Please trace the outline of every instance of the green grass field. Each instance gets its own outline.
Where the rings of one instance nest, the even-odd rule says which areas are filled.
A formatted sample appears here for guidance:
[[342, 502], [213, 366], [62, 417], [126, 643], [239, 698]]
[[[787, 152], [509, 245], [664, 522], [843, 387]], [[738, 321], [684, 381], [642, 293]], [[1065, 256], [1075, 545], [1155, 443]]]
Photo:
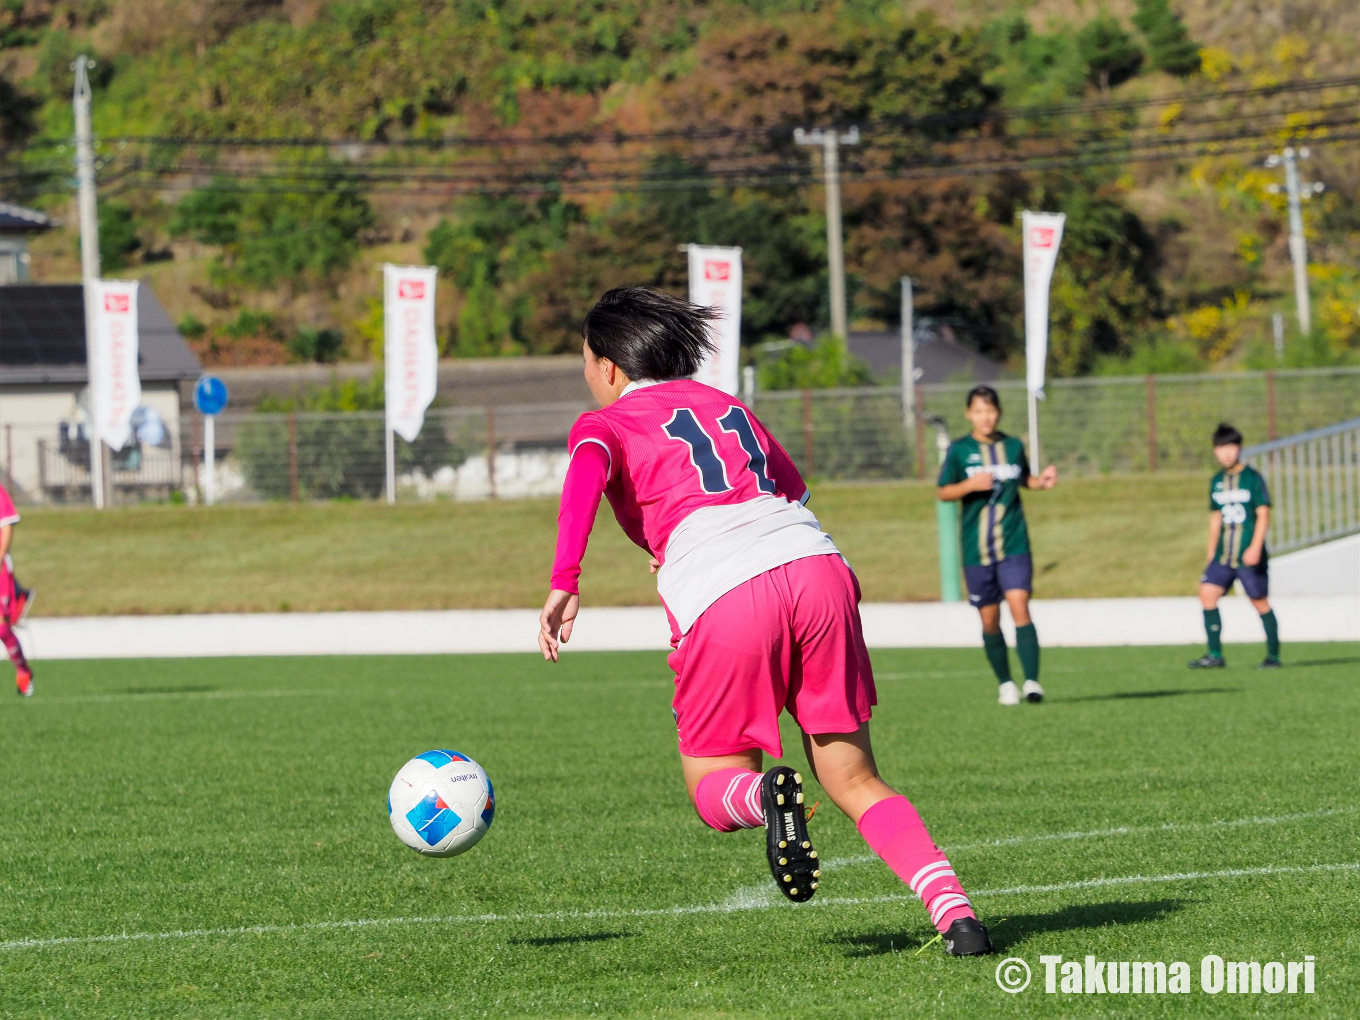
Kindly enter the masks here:
[[[1047, 704], [1000, 709], [978, 650], [875, 653], [881, 692], [874, 732], [882, 771], [914, 799], [966, 882], [1004, 955], [1025, 958], [1037, 976], [1027, 991], [1007, 996], [993, 982], [997, 960], [945, 957], [917, 901], [867, 851], [846, 819], [824, 802], [812, 824], [828, 867], [814, 906], [775, 903], [757, 832], [717, 835], [693, 817], [678, 777], [665, 662], [660, 654], [570, 654], [556, 668], [524, 656], [47, 663], [37, 698], [0, 702], [0, 1015], [44, 1017], [914, 1017], [1352, 1015], [1360, 998], [1360, 841], [1358, 645], [1286, 646], [1287, 671], [1256, 672], [1259, 647], [1229, 648], [1230, 669], [1204, 676], [1185, 670], [1191, 648], [1046, 650]], [[397, 842], [385, 818], [385, 790], [397, 768], [415, 752], [447, 745], [485, 764], [497, 787], [498, 815], [488, 838], [461, 859], [422, 860]], [[1046, 996], [1038, 956], [1191, 962], [1194, 993], [1182, 996]], [[1199, 959], [1206, 954], [1259, 961], [1317, 959], [1316, 995], [1210, 996], [1199, 991]]]
[[[375, 504], [353, 503], [200, 507], [144, 506], [111, 510], [27, 509], [16, 533], [15, 554], [21, 579], [41, 592], [33, 612], [41, 615], [527, 607], [541, 605], [547, 585], [555, 539], [556, 500], [527, 500], [486, 503]], [[1085, 597], [1192, 594], [1203, 563], [1206, 477], [1168, 475], [1072, 479], [1053, 491], [1025, 495], [1034, 546], [1037, 597]], [[916, 483], [815, 486], [812, 506], [853, 565], [870, 602], [939, 598], [934, 487]], [[593, 536], [582, 579], [584, 600], [598, 605], [655, 605], [657, 594], [643, 554], [623, 536], [606, 507]]]

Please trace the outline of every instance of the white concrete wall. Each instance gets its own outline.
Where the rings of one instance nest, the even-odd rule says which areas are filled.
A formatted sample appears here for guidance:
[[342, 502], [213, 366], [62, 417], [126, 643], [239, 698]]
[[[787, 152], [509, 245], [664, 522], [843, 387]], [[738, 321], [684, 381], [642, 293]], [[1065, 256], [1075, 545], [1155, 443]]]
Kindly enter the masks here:
[[1318, 596], [1339, 595], [1360, 596], [1360, 534], [1270, 558], [1269, 567], [1271, 596]]
[[[236, 614], [148, 617], [42, 618], [31, 620], [19, 633], [33, 659], [139, 658], [248, 655], [392, 654], [536, 651], [537, 609], [424, 612]], [[1198, 645], [1204, 641], [1201, 610], [1196, 598], [1040, 600], [1031, 605], [1044, 646]], [[892, 603], [861, 606], [867, 643], [874, 648], [979, 647], [980, 627], [977, 612], [964, 603]], [[584, 608], [568, 650], [662, 650], [670, 648], [665, 612], [658, 607]], [[1282, 598], [1275, 601], [1284, 643], [1297, 641], [1360, 641], [1360, 597]], [[1222, 600], [1225, 642], [1260, 642], [1263, 636], [1257, 615], [1246, 598], [1232, 597]], [[1012, 643], [1015, 634], [1007, 616], [1002, 623]]]

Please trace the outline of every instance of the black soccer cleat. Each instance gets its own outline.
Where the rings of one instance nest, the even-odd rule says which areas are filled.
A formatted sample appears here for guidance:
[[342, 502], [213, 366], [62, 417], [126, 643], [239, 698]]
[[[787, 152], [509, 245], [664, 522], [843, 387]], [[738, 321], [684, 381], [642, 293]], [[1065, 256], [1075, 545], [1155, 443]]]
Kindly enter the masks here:
[[819, 883], [820, 863], [807, 831], [801, 775], [788, 766], [776, 766], [766, 772], [761, 781], [762, 806], [766, 822], [767, 856], [776, 885], [787, 898], [796, 902], [804, 902], [812, 898]]
[[1198, 669], [1225, 668], [1226, 663], [1223, 657], [1211, 654], [1207, 654], [1199, 658], [1188, 663], [1189, 668]]
[[964, 917], [954, 921], [943, 935], [943, 939], [947, 952], [954, 956], [968, 956], [993, 954], [994, 949], [988, 930], [981, 922], [973, 918]]
[[1283, 667], [1283, 664], [1279, 658], [1274, 656], [1268, 656], [1259, 664], [1258, 668], [1265, 669], [1278, 669]]

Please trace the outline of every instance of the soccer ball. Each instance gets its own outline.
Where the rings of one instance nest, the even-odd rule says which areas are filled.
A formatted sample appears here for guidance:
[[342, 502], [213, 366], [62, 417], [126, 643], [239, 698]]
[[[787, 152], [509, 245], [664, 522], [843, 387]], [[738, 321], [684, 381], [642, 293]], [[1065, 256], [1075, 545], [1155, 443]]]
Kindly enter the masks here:
[[448, 857], [463, 853], [477, 844], [488, 830], [494, 817], [495, 801], [491, 782], [482, 767], [460, 752], [447, 750], [431, 750], [417, 756], [404, 765], [393, 780], [388, 797], [389, 818], [394, 830], [403, 843], [425, 856]]

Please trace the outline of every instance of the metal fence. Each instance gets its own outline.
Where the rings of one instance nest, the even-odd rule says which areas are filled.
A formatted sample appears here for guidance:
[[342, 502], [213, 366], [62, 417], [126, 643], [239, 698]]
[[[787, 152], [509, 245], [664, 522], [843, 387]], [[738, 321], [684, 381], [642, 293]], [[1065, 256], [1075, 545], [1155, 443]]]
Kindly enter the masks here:
[[1360, 417], [1353, 420], [1243, 449], [1242, 459], [1264, 474], [1271, 491], [1272, 509], [1269, 537], [1271, 549], [1279, 553], [1360, 532]]
[[[1360, 416], [1360, 368], [1245, 373], [1053, 380], [1038, 410], [1044, 458], [1069, 475], [1212, 469], [1210, 436], [1218, 421], [1233, 422], [1252, 442], [1317, 429]], [[416, 443], [395, 440], [398, 500], [506, 498], [557, 493], [566, 469], [565, 442], [570, 426], [586, 405], [566, 403], [430, 410]], [[215, 428], [215, 491], [219, 500], [373, 499], [383, 496], [385, 479], [383, 415], [377, 413], [221, 415]], [[939, 461], [930, 429], [905, 427], [900, 389], [883, 387], [867, 389], [758, 392], [753, 407], [807, 476], [826, 480], [932, 478]], [[89, 501], [88, 448], [68, 423], [48, 428], [5, 426], [1, 450], [10, 489], [29, 502]], [[176, 498], [197, 501], [204, 491], [202, 419], [195, 414], [181, 419], [157, 447], [133, 445], [112, 459], [113, 502]], [[942, 419], [951, 436], [967, 432], [963, 402], [969, 383], [920, 386], [915, 393], [918, 412]], [[997, 383], [1006, 414], [1001, 427], [1028, 439], [1023, 381]]]

